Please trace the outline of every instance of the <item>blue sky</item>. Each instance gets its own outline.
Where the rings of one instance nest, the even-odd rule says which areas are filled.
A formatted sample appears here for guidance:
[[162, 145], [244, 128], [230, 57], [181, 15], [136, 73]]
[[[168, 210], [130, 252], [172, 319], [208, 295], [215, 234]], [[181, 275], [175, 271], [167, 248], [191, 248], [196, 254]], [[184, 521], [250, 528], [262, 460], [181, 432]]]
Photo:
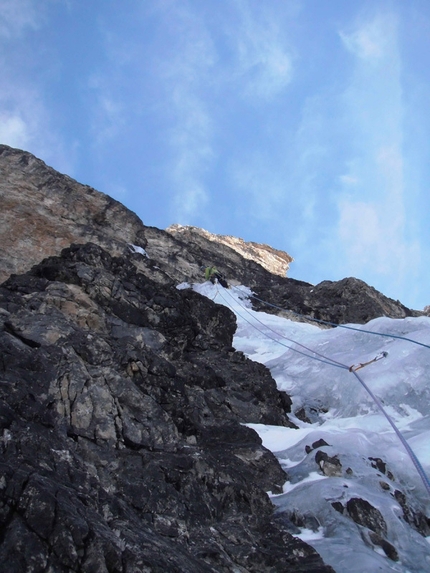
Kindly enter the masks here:
[[145, 224], [164, 228], [173, 223], [196, 225], [216, 233], [234, 235], [285, 250], [294, 257], [289, 276], [313, 283], [355, 276], [410, 307], [421, 309], [430, 303], [430, 227], [428, 223], [430, 196], [430, 2], [423, 0], [169, 0], [0, 0], [0, 142], [30, 151], [59, 170], [118, 199], [139, 215]]

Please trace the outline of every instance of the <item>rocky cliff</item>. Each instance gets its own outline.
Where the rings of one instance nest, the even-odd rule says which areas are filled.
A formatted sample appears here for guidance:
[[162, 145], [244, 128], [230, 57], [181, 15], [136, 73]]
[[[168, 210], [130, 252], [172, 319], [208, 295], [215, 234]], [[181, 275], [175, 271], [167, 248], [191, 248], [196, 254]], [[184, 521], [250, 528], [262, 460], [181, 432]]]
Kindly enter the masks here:
[[275, 249], [269, 245], [252, 242], [246, 242], [242, 239], [237, 237], [215, 234], [199, 228], [190, 226], [184, 226], [175, 224], [166, 229], [166, 231], [193, 244], [196, 233], [215, 243], [226, 245], [238, 253], [246, 259], [255, 261], [268, 271], [273, 274], [285, 277], [293, 258], [288, 254], [283, 251]]
[[330, 571], [311, 548], [289, 535], [275, 519], [267, 491], [279, 492], [286, 477], [272, 454], [263, 448], [257, 434], [240, 424], [248, 422], [288, 425], [289, 398], [278, 391], [268, 371], [235, 351], [231, 346], [235, 323], [232, 313], [189, 290], [178, 291], [172, 283], [162, 289], [152, 278], [149, 260], [146, 274], [138, 271], [127, 258], [113, 256], [92, 243], [64, 250], [61, 256], [46, 259], [26, 274], [12, 277], [0, 289], [0, 356], [1, 489], [1, 532], [0, 559], [9, 572], [38, 571], [180, 572], [227, 571]]
[[290, 535], [279, 518], [275, 518], [267, 491], [280, 492], [287, 475], [255, 433], [242, 424], [248, 422], [289, 426], [290, 398], [278, 390], [267, 368], [248, 360], [231, 346], [236, 320], [230, 311], [188, 289], [179, 291], [175, 285], [185, 280], [201, 280], [201, 264], [215, 264], [230, 279], [250, 285], [263, 299], [333, 320], [349, 320], [354, 313], [362, 321], [385, 312], [399, 316], [412, 312], [352, 278], [340, 283], [323, 283], [316, 287], [273, 274], [253, 260], [197, 231], [191, 237], [144, 226], [138, 217], [108, 197], [53, 170], [29, 154], [0, 145], [0, 263], [5, 281], [0, 287], [0, 560], [10, 572], [242, 572], [331, 572], [312, 548]]
[[[363, 323], [382, 314], [398, 318], [419, 314], [388, 298], [354, 277], [335, 282], [325, 281], [316, 286], [285, 277], [284, 270], [292, 259], [288, 254], [270, 247], [218, 235], [193, 227], [172, 226], [166, 231], [144, 225], [138, 217], [117, 201], [54, 170], [29, 153], [0, 144], [0, 282], [12, 274], [24, 272], [46, 257], [60, 254], [62, 249], [73, 243], [84, 243], [90, 241], [104, 248], [112, 255], [129, 256], [131, 244], [146, 250], [158, 282], [172, 280], [177, 282], [202, 280], [201, 265], [215, 265], [234, 284], [242, 283], [252, 287], [258, 297], [288, 310], [339, 323], [348, 322]], [[143, 258], [138, 255], [132, 258], [135, 265], [139, 270]], [[264, 307], [267, 312], [278, 312], [270, 307]]]

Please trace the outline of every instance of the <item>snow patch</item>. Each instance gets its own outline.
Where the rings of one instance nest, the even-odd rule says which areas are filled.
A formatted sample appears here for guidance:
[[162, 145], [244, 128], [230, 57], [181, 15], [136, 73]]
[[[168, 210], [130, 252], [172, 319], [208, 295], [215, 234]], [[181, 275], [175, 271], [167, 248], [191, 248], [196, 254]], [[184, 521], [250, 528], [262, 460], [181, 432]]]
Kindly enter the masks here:
[[128, 244], [129, 247], [132, 252], [140, 254], [148, 258], [150, 258], [149, 257], [146, 251], [142, 247], [132, 244]]
[[309, 543], [309, 542], [317, 540], [322, 539], [324, 538], [323, 527], [319, 527], [317, 531], [309, 530], [311, 529], [302, 528], [299, 534], [292, 533], [293, 536], [296, 537], [300, 538], [301, 540]]

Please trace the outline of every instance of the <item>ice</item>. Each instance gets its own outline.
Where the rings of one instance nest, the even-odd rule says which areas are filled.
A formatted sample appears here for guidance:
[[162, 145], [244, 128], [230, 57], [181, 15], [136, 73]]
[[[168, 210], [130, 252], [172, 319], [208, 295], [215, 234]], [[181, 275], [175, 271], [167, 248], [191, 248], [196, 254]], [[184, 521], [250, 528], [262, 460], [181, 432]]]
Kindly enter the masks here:
[[294, 429], [283, 427], [248, 423], [247, 426], [255, 430], [259, 435], [262, 440], [263, 446], [272, 451], [275, 452], [284, 450], [293, 446], [304, 437], [308, 434], [313, 431], [312, 428]]
[[299, 538], [304, 541], [307, 542], [315, 541], [324, 537], [323, 532], [323, 528], [321, 527], [316, 531], [314, 531], [310, 529], [305, 528], [301, 528], [301, 532], [298, 534], [293, 534], [294, 536]]
[[[424, 537], [408, 522], [399, 499], [404, 495], [409, 509], [417, 516], [430, 516], [429, 493], [405, 449], [384, 415], [348, 367], [373, 360], [384, 351], [387, 356], [356, 371], [378, 399], [412, 449], [428, 476], [430, 472], [430, 349], [396, 337], [404, 337], [430, 346], [430, 317], [411, 317], [403, 319], [378, 318], [365, 325], [349, 325], [353, 330], [343, 328], [325, 329], [252, 310], [249, 298], [251, 291], [245, 287], [226, 289], [208, 282], [193, 288], [217, 303], [230, 307], [237, 315], [237, 330], [233, 341], [234, 347], [270, 369], [279, 389], [287, 392], [294, 400], [290, 419], [298, 425], [298, 429], [249, 424], [261, 437], [263, 445], [275, 453], [288, 476], [281, 495], [270, 496], [277, 509], [289, 519], [293, 510], [307, 522], [304, 527], [292, 526], [292, 533], [309, 542], [338, 573], [361, 573], [365, 571], [414, 573], [430, 571], [430, 537]], [[394, 548], [390, 558], [381, 546], [373, 542], [368, 528], [354, 522], [345, 509], [347, 501], [355, 497], [366, 500], [381, 513], [387, 526], [384, 540]], [[325, 477], [315, 460], [316, 449], [339, 459], [342, 465], [342, 476]], [[329, 445], [312, 448], [320, 440]], [[306, 414], [308, 421], [299, 412], [300, 408]]]
[[149, 258], [147, 252], [141, 247], [133, 244], [129, 244], [129, 248], [130, 248], [132, 252], [141, 254], [142, 255], [148, 258]]

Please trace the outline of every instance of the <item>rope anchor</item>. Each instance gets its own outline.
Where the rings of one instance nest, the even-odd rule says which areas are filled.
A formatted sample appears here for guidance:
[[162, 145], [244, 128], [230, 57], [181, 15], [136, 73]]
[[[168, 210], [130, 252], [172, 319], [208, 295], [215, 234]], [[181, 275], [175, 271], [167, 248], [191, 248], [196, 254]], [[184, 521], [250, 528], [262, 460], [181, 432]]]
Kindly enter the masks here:
[[361, 363], [354, 365], [354, 364], [349, 367], [349, 371], [351, 372], [355, 372], [360, 369], [368, 365], [380, 360], [384, 358], [388, 355], [388, 352], [384, 351], [383, 351], [371, 360], [367, 362]]

